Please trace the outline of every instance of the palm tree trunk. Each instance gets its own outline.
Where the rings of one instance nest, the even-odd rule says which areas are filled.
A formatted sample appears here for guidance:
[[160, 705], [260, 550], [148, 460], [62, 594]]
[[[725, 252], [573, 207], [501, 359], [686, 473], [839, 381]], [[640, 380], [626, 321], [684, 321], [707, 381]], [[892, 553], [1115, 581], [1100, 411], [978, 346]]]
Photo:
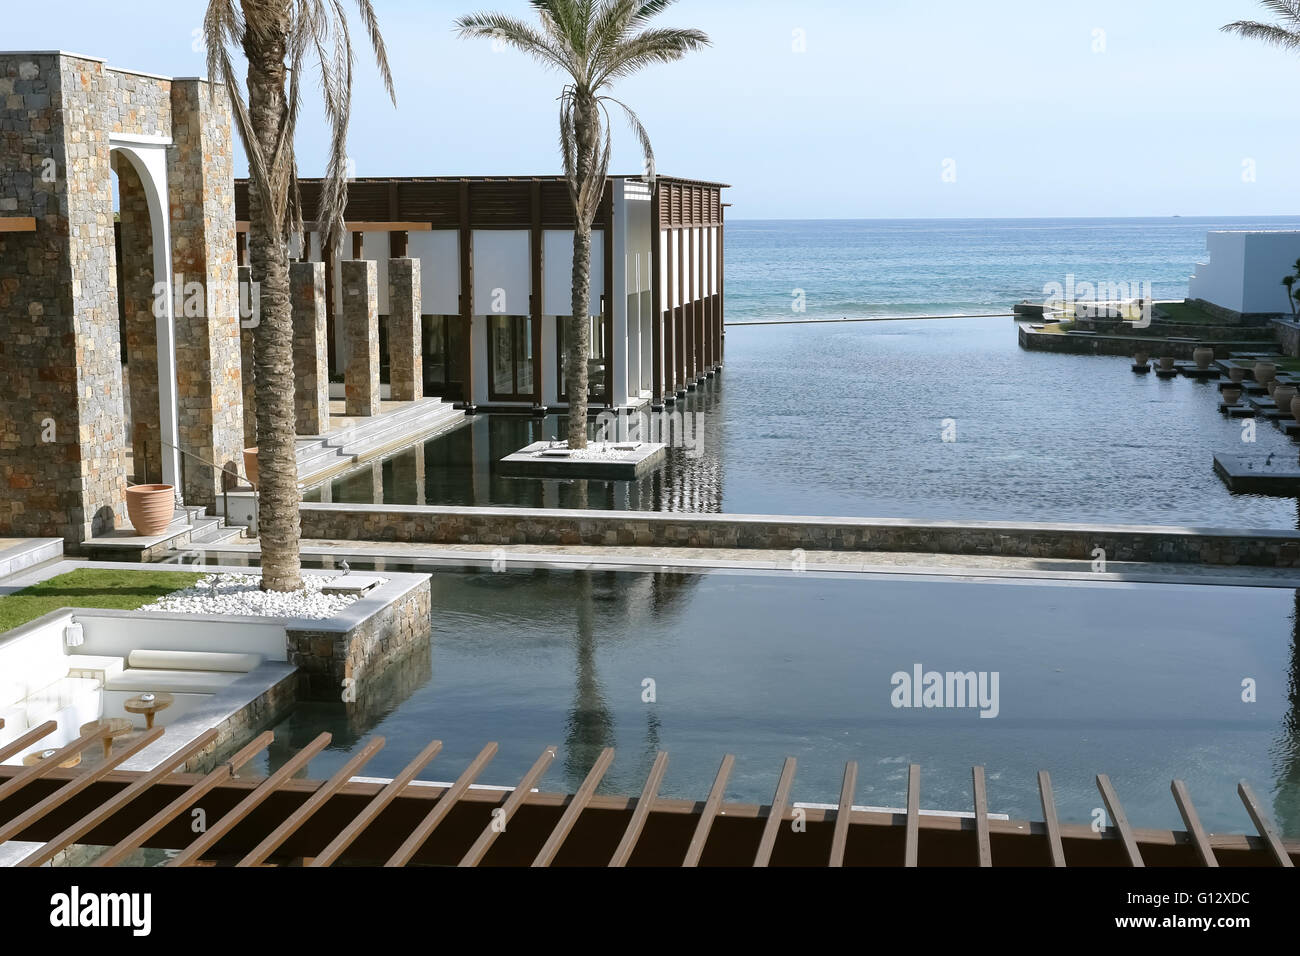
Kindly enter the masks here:
[[[299, 498], [295, 448], [294, 382], [287, 240], [282, 222], [271, 221], [275, 211], [265, 208], [258, 188], [249, 188], [250, 204], [249, 248], [252, 279], [260, 284], [260, 310], [255, 333], [255, 385], [259, 475], [258, 520], [262, 557], [262, 588], [271, 591], [301, 590]], [[248, 63], [249, 117], [263, 156], [272, 157], [288, 104], [285, 88], [287, 16], [278, 24], [261, 24], [272, 28], [248, 31], [245, 47]]]
[[569, 403], [568, 444], [571, 449], [585, 448], [587, 443], [587, 423], [588, 357], [590, 353], [590, 283], [591, 231], [579, 222], [574, 234], [573, 263], [572, 315], [568, 320], [565, 339], [566, 345], [566, 389]]

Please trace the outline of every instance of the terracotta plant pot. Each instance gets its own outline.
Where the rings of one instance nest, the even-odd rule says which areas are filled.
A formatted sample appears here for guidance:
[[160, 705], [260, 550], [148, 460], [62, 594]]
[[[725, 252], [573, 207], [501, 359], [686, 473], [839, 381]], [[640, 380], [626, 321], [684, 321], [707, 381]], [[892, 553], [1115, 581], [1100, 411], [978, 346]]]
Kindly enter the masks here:
[[1160, 369], [1167, 371], [1172, 371], [1175, 366], [1175, 358], [1171, 356], [1162, 356], [1159, 360]]
[[1149, 360], [1149, 352], [1145, 350], [1138, 350], [1134, 356], [1134, 362], [1136, 365], [1143, 366], [1148, 364]]
[[1297, 394], [1297, 388], [1293, 385], [1283, 384], [1279, 384], [1276, 388], [1273, 395], [1274, 400], [1279, 410], [1286, 414], [1290, 414], [1292, 403]]
[[1240, 383], [1244, 381], [1246, 372], [1246, 369], [1238, 366], [1231, 366], [1228, 371], [1230, 380], [1235, 383]]
[[1193, 350], [1193, 359], [1199, 369], [1208, 370], [1215, 356], [1213, 348], [1205, 347], [1199, 347]]
[[175, 488], [168, 484], [129, 485], [126, 490], [126, 506], [128, 517], [137, 534], [142, 537], [151, 537], [162, 533], [173, 520], [175, 511]]
[[1238, 405], [1242, 394], [1242, 389], [1233, 387], [1226, 387], [1221, 390], [1221, 395], [1225, 404], [1230, 405]]
[[1270, 362], [1259, 361], [1254, 367], [1254, 376], [1257, 383], [1266, 384], [1276, 376], [1276, 366]]
[[256, 487], [259, 479], [258, 462], [258, 449], [254, 447], [252, 448], [245, 448], [243, 451], [244, 473], [252, 486]]

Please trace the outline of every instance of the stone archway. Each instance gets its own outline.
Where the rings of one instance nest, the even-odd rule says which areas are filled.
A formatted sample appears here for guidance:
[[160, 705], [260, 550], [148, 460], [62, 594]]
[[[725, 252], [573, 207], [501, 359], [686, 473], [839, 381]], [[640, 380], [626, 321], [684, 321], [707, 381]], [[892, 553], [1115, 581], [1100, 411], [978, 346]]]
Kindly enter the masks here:
[[[157, 434], [144, 434], [140, 465], [177, 487], [187, 504], [213, 506], [243, 448], [234, 208], [233, 147], [229, 104], [223, 88], [198, 78], [171, 78], [106, 67], [101, 59], [58, 52], [0, 52], [0, 194], [9, 212], [34, 224], [28, 231], [0, 233], [0, 308], [7, 330], [0, 342], [0, 534], [61, 537], [73, 545], [124, 525], [127, 441], [125, 424], [112, 192], [113, 168], [122, 175], [132, 206], [131, 263], [124, 263], [123, 288], [135, 331], [145, 327], [139, 282], [151, 270], [154, 281], [199, 288], [197, 311], [176, 314], [171, 294], [163, 295], [154, 330], [157, 377]], [[148, 208], [149, 256], [143, 252], [143, 211]], [[126, 346], [147, 355], [147, 334]]]

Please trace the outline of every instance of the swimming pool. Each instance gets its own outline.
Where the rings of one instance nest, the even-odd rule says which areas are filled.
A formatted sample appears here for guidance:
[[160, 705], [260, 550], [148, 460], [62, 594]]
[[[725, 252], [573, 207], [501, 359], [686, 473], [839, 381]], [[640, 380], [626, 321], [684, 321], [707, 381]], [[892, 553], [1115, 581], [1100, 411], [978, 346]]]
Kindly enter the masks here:
[[[1213, 453], [1238, 450], [1295, 457], [1295, 446], [1278, 428], [1260, 421], [1254, 445], [1243, 445], [1241, 422], [1219, 414], [1216, 383], [1135, 375], [1124, 358], [1021, 351], [1011, 319], [960, 319], [850, 324], [732, 328], [727, 333], [727, 368], [673, 409], [691, 417], [693, 447], [670, 448], [665, 469], [635, 482], [571, 482], [501, 477], [493, 463], [527, 445], [566, 432], [562, 420], [492, 414], [329, 483], [329, 501], [376, 504], [374, 469], [380, 470], [383, 503], [884, 517], [948, 520], [1056, 521], [1295, 529], [1296, 500], [1230, 494], [1213, 472]], [[323, 500], [320, 489], [308, 493], [307, 500]]]
[[[1289, 590], [903, 576], [538, 570], [480, 571], [454, 569], [432, 574], [432, 632], [427, 648], [365, 689], [363, 708], [301, 703], [280, 725], [265, 771], [324, 729], [337, 735], [333, 746], [313, 761], [308, 774], [319, 779], [335, 771], [365, 736], [382, 733], [389, 744], [363, 771], [368, 776], [393, 775], [432, 738], [446, 745], [421, 778], [452, 781], [489, 740], [502, 746], [480, 781], [507, 786], [518, 780], [547, 744], [560, 746], [542, 789], [573, 791], [605, 745], [618, 750], [602, 792], [638, 793], [657, 750], [670, 751], [664, 796], [704, 799], [724, 752], [738, 757], [727, 797], [756, 803], [769, 801], [785, 756], [798, 757], [795, 800], [835, 803], [845, 761], [859, 761], [858, 805], [903, 806], [908, 763], [921, 764], [923, 809], [969, 810], [972, 764], [986, 766], [991, 812], [1039, 818], [1036, 771], [1050, 769], [1062, 819], [1087, 823], [1101, 803], [1093, 778], [1108, 772], [1134, 826], [1182, 828], [1168, 785], [1175, 776], [1186, 780], [1205, 825], [1212, 830], [1252, 830], [1234, 790], [1239, 779], [1248, 779], [1288, 835], [1300, 834], [1300, 663], [1296, 634], [1297, 593]], [[997, 675], [996, 716], [981, 717], [979, 707], [897, 707], [895, 674], [932, 671]], [[1242, 701], [1244, 680], [1255, 681], [1256, 701]]]

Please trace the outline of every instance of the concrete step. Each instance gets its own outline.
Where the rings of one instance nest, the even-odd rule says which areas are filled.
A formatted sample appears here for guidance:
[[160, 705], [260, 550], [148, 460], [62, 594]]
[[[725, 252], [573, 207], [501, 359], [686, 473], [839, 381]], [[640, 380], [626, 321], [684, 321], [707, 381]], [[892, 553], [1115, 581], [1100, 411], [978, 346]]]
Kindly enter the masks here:
[[433, 398], [389, 414], [377, 417], [371, 421], [299, 445], [297, 452], [300, 484], [313, 484], [355, 463], [362, 458], [411, 443], [423, 435], [462, 422], [465, 414], [448, 403]]

